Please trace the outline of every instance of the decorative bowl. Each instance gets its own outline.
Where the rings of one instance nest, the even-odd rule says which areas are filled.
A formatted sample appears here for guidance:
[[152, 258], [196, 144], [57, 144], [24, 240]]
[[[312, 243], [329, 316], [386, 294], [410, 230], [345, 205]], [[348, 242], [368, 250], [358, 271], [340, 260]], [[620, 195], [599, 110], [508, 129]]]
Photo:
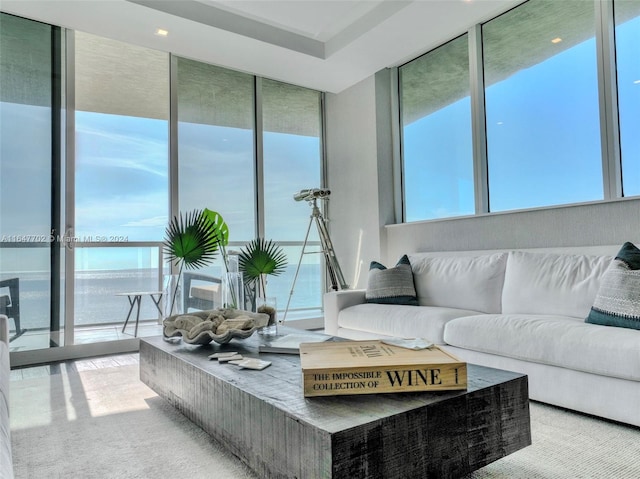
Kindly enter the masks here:
[[223, 309], [211, 310], [175, 315], [163, 320], [163, 334], [165, 338], [177, 338], [181, 337], [183, 341], [189, 344], [205, 345], [213, 341], [220, 344], [224, 344], [234, 339], [245, 339], [249, 337], [257, 330], [267, 325], [269, 320], [269, 315], [261, 313], [255, 313], [247, 311], [227, 308]]

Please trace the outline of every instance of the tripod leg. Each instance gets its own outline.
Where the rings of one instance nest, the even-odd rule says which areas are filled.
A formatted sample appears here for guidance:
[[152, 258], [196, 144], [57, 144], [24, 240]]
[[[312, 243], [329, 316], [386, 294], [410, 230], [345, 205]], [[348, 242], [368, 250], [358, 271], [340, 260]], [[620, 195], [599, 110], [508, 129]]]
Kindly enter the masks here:
[[331, 260], [331, 257], [325, 243], [323, 236], [323, 230], [321, 224], [320, 218], [316, 215], [316, 221], [322, 245], [322, 252], [324, 255], [327, 272], [331, 283], [331, 287], [333, 291], [337, 291], [339, 289], [338, 284], [338, 280], [336, 276], [336, 273]]
[[286, 307], [281, 323], [284, 323], [286, 319], [290, 305], [291, 300], [293, 295], [295, 286], [301, 265], [302, 260], [304, 255], [310, 232], [312, 221], [313, 223], [313, 216], [311, 216], [309, 222], [307, 229], [300, 256], [295, 273], [287, 303]]
[[329, 236], [325, 221], [319, 210], [316, 210], [315, 216], [323, 251], [325, 255], [326, 262], [332, 282], [333, 289], [338, 291], [338, 284], [341, 289], [347, 289], [350, 287], [347, 285], [335, 254], [331, 240]]

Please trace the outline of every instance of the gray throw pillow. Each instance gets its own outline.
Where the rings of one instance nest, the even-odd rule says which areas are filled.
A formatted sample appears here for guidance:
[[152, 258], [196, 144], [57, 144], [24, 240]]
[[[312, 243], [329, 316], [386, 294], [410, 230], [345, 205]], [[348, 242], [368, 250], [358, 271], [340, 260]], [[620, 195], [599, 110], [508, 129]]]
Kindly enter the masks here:
[[418, 306], [418, 301], [411, 266], [407, 255], [404, 255], [398, 262], [394, 268], [387, 268], [383, 265], [375, 261], [371, 261], [369, 273], [367, 289], [365, 297], [367, 303], [392, 304], [397, 304]]
[[587, 323], [636, 329], [640, 329], [640, 249], [628, 241], [623, 246], [604, 274], [600, 287], [592, 308], [586, 320]]

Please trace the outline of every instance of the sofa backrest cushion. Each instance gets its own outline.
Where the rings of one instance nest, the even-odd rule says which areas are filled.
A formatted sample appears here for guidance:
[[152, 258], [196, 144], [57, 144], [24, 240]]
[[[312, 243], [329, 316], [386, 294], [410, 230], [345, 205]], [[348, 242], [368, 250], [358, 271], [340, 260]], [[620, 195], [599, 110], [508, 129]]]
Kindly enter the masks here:
[[433, 306], [448, 307], [490, 313], [501, 313], [501, 299], [507, 253], [496, 253], [496, 254], [472, 256], [434, 256], [421, 254], [409, 255], [419, 304], [423, 306]]
[[505, 275], [505, 282], [502, 294], [502, 313], [507, 314], [517, 313], [524, 314], [539, 314], [567, 316], [584, 319], [589, 312], [600, 286], [602, 278], [612, 260], [612, 256], [599, 256], [525, 252], [521, 251], [511, 251], [508, 257]]

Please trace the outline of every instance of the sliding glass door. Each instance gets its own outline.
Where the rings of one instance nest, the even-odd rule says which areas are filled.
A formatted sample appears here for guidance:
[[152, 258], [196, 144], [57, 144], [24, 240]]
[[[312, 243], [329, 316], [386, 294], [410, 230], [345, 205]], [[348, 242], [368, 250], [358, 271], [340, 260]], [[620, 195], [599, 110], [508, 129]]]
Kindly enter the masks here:
[[[168, 218], [168, 179], [169, 55], [77, 32], [70, 32], [63, 43], [61, 29], [2, 13], [0, 19], [0, 226], [0, 313], [10, 316], [12, 353], [133, 338], [134, 330], [121, 331], [130, 306], [126, 292], [156, 291], [162, 288], [162, 241]], [[149, 333], [159, 335], [159, 313], [151, 299], [142, 303], [139, 317], [155, 327]], [[64, 54], [68, 70], [62, 71]]]
[[0, 313], [10, 317], [11, 350], [44, 348], [62, 345], [62, 304], [59, 300], [62, 289], [61, 272], [64, 250], [61, 246], [60, 179], [62, 165], [60, 142], [54, 132], [60, 128], [60, 78], [59, 74], [60, 30], [51, 26], [0, 13], [0, 123], [2, 127], [0, 131]]

